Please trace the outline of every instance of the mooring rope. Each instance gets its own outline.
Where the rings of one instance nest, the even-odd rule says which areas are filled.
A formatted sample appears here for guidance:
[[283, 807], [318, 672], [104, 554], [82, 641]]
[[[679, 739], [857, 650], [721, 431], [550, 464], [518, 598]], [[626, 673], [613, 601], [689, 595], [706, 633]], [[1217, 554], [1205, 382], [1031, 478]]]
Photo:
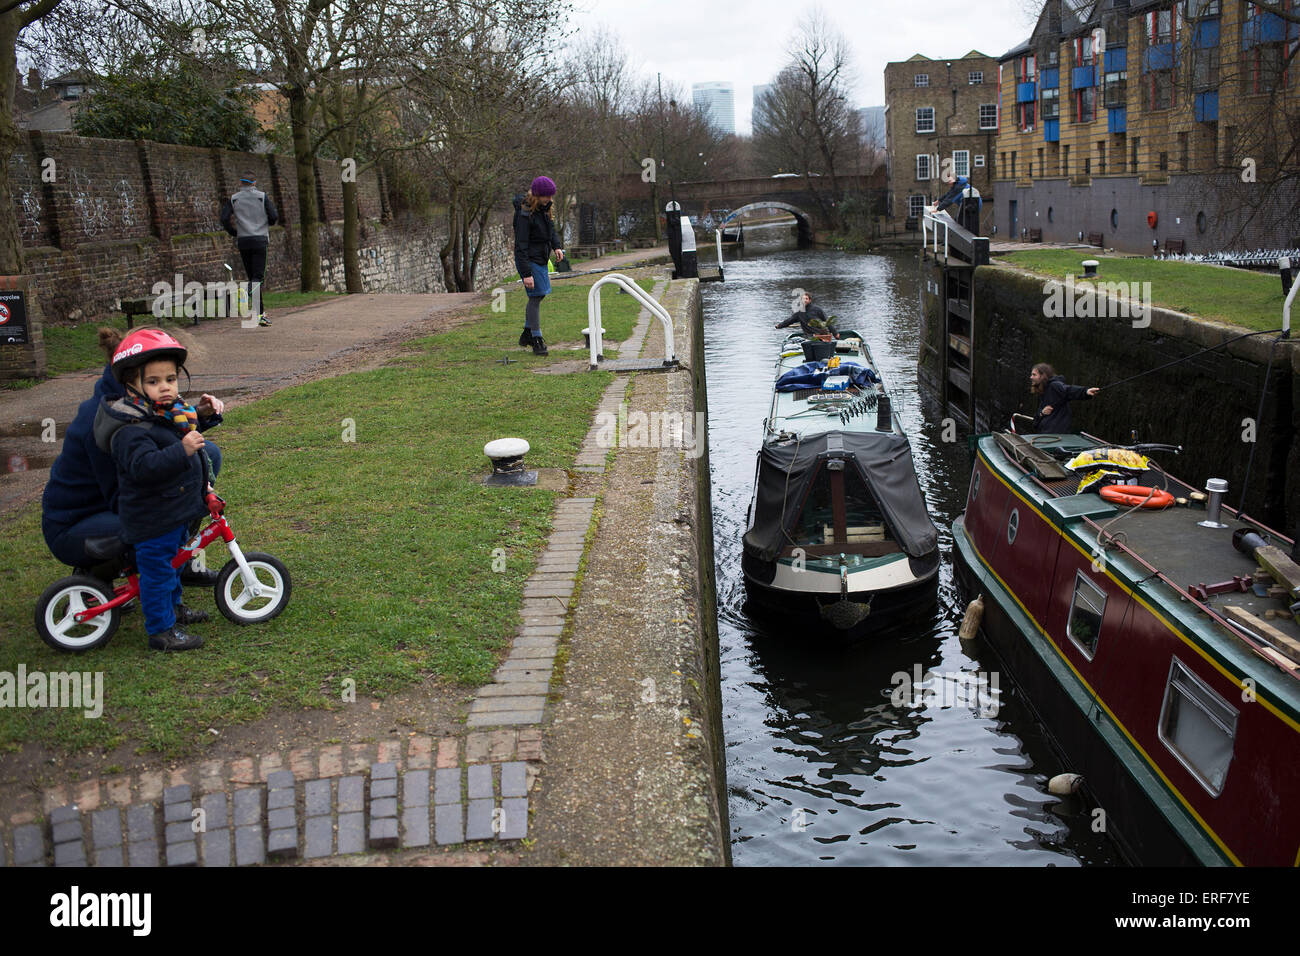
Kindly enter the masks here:
[[[1164, 364], [1110, 384], [1098, 387], [1099, 391], [1115, 387], [1183, 362], [1188, 361], [1206, 353], [1214, 351], [1234, 342], [1249, 337], [1266, 334], [1283, 333], [1284, 329], [1277, 329], [1251, 332], [1236, 336], [1217, 345], [1200, 350], [1190, 355]], [[1285, 332], [1274, 344], [1286, 337]]]

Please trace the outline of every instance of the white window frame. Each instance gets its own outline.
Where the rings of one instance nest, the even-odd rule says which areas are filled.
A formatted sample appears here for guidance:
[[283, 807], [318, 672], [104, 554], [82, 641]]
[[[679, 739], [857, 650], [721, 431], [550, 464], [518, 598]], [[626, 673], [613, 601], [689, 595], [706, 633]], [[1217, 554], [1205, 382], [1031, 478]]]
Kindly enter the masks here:
[[932, 167], [931, 154], [917, 154], [915, 158], [915, 178], [919, 181], [927, 181], [934, 178], [934, 171]]
[[923, 88], [929, 86], [929, 75], [926, 73], [919, 73], [914, 75], [914, 88]]
[[[927, 197], [923, 194], [911, 194], [908, 198], [908, 217], [920, 219], [924, 212], [924, 208]], [[913, 211], [914, 206], [916, 211]]]
[[[996, 102], [991, 104], [981, 104], [979, 107], [979, 130], [996, 130], [998, 127], [998, 111]], [[991, 120], [991, 125], [985, 125], [985, 110], [991, 110], [992, 115]]]
[[968, 85], [983, 85], [983, 71], [970, 71], [968, 74]]
[[952, 155], [953, 163], [953, 175], [961, 177], [969, 177], [970, 173], [970, 158], [971, 154], [969, 150], [954, 150]]
[[[915, 109], [916, 133], [920, 134], [927, 133], [933, 133], [937, 130], [935, 125], [936, 121], [935, 109], [932, 107], [920, 107]], [[928, 128], [923, 129], [922, 114], [928, 112]]]
[[981, 154], [975, 154], [973, 161], [973, 168], [985, 168], [985, 156]]
[[[1175, 657], [1172, 661], [1158, 722], [1158, 735], [1162, 742], [1179, 761], [1211, 795], [1216, 797], [1221, 794], [1235, 754], [1235, 739], [1239, 712], [1185, 665]], [[1216, 786], [1166, 734], [1167, 723], [1172, 695], [1176, 692], [1181, 693], [1183, 701], [1199, 709], [1204, 717], [1216, 724], [1227, 733], [1232, 745], [1227, 764], [1223, 768], [1220, 781]]]
[[[1101, 627], [1108, 599], [1105, 590], [1086, 577], [1081, 571], [1077, 571], [1073, 594], [1067, 614], [1067, 635], [1089, 661], [1094, 658], [1101, 634]], [[1098, 622], [1098, 632], [1093, 641], [1091, 650], [1082, 639], [1073, 633], [1073, 624], [1075, 607], [1079, 603], [1082, 587], [1083, 596], [1089, 604], [1088, 610], [1097, 612]], [[1100, 609], [1093, 607], [1095, 603], [1100, 603]]]

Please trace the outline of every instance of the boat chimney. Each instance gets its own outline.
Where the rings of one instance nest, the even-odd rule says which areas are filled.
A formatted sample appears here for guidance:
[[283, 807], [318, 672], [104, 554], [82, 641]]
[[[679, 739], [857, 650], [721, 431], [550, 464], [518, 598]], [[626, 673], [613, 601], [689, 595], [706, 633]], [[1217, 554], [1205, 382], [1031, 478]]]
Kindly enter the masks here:
[[1205, 490], [1208, 494], [1207, 515], [1205, 520], [1198, 522], [1198, 525], [1207, 528], [1224, 529], [1229, 526], [1219, 521], [1222, 502], [1228, 488], [1228, 483], [1225, 479], [1212, 478], [1207, 480]]
[[877, 406], [877, 414], [876, 431], [888, 431], [892, 430], [892, 424], [891, 403], [888, 395], [880, 395]]

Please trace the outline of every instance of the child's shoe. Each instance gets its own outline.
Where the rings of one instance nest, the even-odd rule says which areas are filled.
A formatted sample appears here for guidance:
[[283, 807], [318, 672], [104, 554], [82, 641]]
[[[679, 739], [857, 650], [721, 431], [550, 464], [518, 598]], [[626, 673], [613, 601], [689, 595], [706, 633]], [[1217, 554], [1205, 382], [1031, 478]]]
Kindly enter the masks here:
[[518, 343], [520, 347], [529, 347], [532, 343], [532, 331], [525, 326]]
[[155, 634], [149, 636], [148, 645], [150, 649], [168, 651], [182, 651], [200, 648], [204, 642], [202, 637], [190, 634], [175, 626], [169, 630]]
[[545, 356], [549, 355], [549, 351], [546, 346], [542, 337], [538, 335], [531, 340], [534, 355], [541, 356]]
[[209, 619], [209, 615], [205, 612], [201, 610], [188, 607], [182, 603], [175, 606], [175, 624], [188, 625], [205, 622]]

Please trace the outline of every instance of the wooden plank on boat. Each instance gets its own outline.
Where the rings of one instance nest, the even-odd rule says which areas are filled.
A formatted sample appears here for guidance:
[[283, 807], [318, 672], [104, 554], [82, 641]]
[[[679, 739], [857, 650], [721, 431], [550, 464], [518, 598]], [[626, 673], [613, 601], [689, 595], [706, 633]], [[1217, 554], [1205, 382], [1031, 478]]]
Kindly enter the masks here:
[[1272, 544], [1256, 549], [1254, 556], [1260, 565], [1264, 567], [1280, 585], [1287, 588], [1293, 598], [1300, 600], [1300, 567], [1287, 556], [1285, 552]]
[[995, 439], [1004, 452], [1019, 464], [1033, 471], [1045, 480], [1062, 480], [1070, 476], [1061, 463], [1020, 435], [1009, 432], [996, 433]]
[[1234, 622], [1270, 643], [1278, 651], [1295, 661], [1300, 661], [1300, 643], [1270, 624], [1261, 620], [1243, 608], [1231, 605], [1226, 605], [1221, 609], [1223, 614]]

